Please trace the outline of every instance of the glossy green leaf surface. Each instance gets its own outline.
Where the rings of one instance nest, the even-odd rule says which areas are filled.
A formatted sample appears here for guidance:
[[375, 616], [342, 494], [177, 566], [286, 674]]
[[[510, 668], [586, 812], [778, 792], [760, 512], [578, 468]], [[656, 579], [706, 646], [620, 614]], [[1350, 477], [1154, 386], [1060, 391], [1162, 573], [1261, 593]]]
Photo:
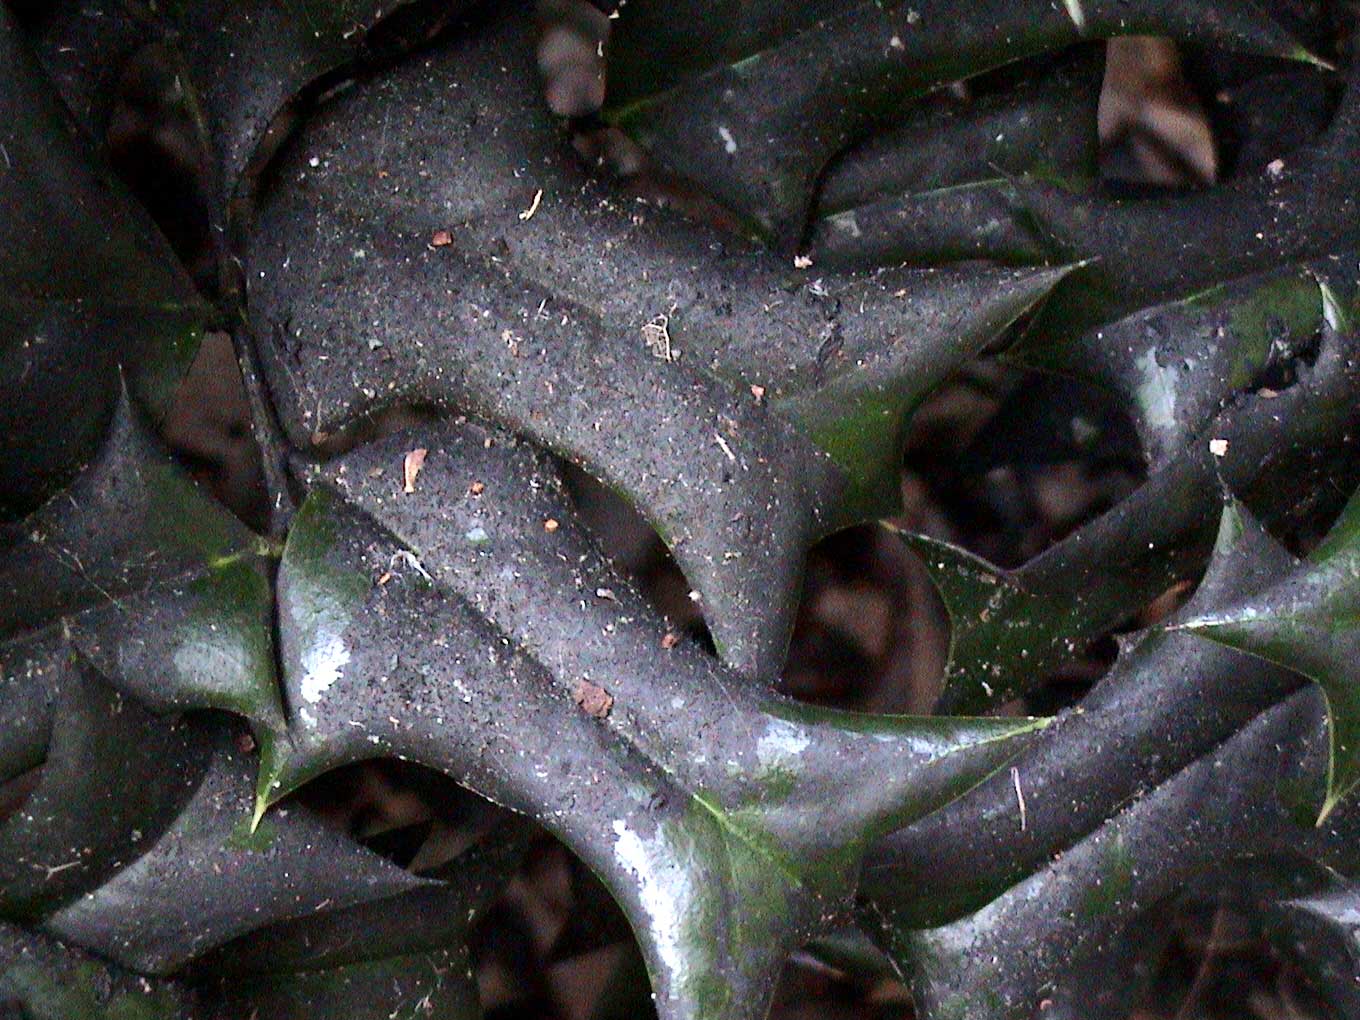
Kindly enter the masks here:
[[[0, 912], [5, 918], [32, 921], [95, 888], [169, 825], [202, 777], [202, 738], [176, 719], [159, 719], [96, 678], [76, 673], [56, 700], [45, 765], [33, 793], [0, 828], [5, 864], [1, 880]], [[180, 762], [179, 774], [171, 781], [164, 773], [166, 761]]]
[[[859, 855], [870, 839], [955, 797], [1007, 759], [1036, 724], [1028, 721], [872, 718], [815, 710], [754, 693], [734, 674], [689, 644], [663, 649], [664, 627], [574, 524], [552, 465], [502, 433], [451, 424], [421, 435], [399, 435], [333, 461], [299, 514], [279, 569], [279, 599], [286, 699], [295, 708], [288, 741], [262, 775], [262, 795], [272, 799], [328, 767], [379, 754], [396, 754], [441, 769], [495, 802], [527, 814], [562, 838], [603, 880], [629, 917], [644, 951], [663, 1016], [762, 1016], [784, 956], [847, 907]], [[416, 441], [428, 451], [415, 494], [406, 494], [394, 466]], [[869, 790], [857, 781], [866, 770], [883, 778]]]
[[284, 723], [274, 675], [268, 559], [263, 543], [172, 464], [125, 397], [119, 404], [100, 452], [67, 490], [1, 534], [10, 541], [0, 568], [0, 660], [12, 698], [6, 700], [2, 746], [15, 746], [9, 773], [34, 764], [49, 720], [45, 708], [60, 680], [61, 664], [74, 653], [122, 691], [158, 711], [215, 706], [250, 718], [259, 741], [266, 744]]
[[[1119, 937], [1150, 909], [1191, 882], [1210, 876], [1228, 883], [1255, 859], [1298, 852], [1349, 874], [1355, 871], [1356, 812], [1341, 807], [1323, 828], [1313, 828], [1311, 799], [1320, 797], [1325, 786], [1327, 747], [1322, 699], [1310, 689], [1293, 696], [1249, 723], [1243, 730], [1155, 788], [1146, 791], [1080, 841], [974, 913], [944, 925], [924, 929], [896, 923], [892, 898], [874, 898], [875, 929], [891, 955], [910, 977], [918, 1007], [926, 1020], [954, 1020], [982, 1015], [990, 1020], [1031, 1020], [1064, 989], [1069, 1003], [1090, 1000], [1092, 975], [1107, 975], [1124, 945]], [[1067, 981], [1084, 975], [1085, 983], [1068, 987]]]
[[[1134, 797], [1164, 782], [1304, 683], [1297, 675], [1179, 633], [1152, 633], [1124, 640], [1114, 666], [1078, 706], [1055, 719], [1040, 742], [1015, 757], [1009, 770], [994, 775], [951, 804], [879, 842], [862, 878], [861, 893], [891, 898], [897, 923], [929, 928], [979, 908], [1080, 841]], [[1293, 561], [1244, 509], [1233, 503], [1224, 513], [1210, 565], [1195, 594], [1174, 619], [1191, 619], [1205, 607], [1219, 605], [1267, 587]], [[1025, 804], [1024, 824], [1019, 829], [1017, 783]], [[955, 866], [959, 857], [971, 861], [968, 870]]]
[[1356, 656], [1360, 655], [1360, 499], [1352, 498], [1328, 537], [1310, 559], [1282, 576], [1276, 584], [1256, 595], [1197, 616], [1179, 625], [1185, 630], [1271, 660], [1314, 679], [1325, 694], [1329, 712], [1331, 751], [1327, 793], [1319, 818], [1325, 818], [1360, 781], [1360, 674]]
[[1162, 467], [1223, 408], [1250, 393], [1261, 393], [1268, 399], [1294, 384], [1315, 356], [1324, 324], [1340, 328], [1343, 319], [1356, 319], [1356, 296], [1360, 291], [1360, 263], [1352, 254], [1276, 270], [1217, 286], [1192, 297], [1144, 310], [1060, 344], [1041, 346], [1030, 337], [1006, 352], [1007, 359], [1046, 370], [1078, 376], [1118, 392], [1131, 410], [1152, 470]]
[[136, 857], [98, 886], [42, 920], [44, 930], [142, 973], [167, 974], [180, 969], [188, 960], [243, 933], [273, 922], [404, 893], [421, 881], [329, 828], [300, 806], [288, 807], [252, 832], [250, 821], [255, 761], [239, 751], [233, 734], [222, 726], [209, 734], [213, 745], [201, 764], [202, 778], [172, 820]]
[[[1213, 610], [1271, 590], [1294, 561], [1238, 504], [1226, 507], [1208, 574], [1169, 628], [1124, 645], [1117, 665], [1078, 708], [1053, 723], [1044, 740], [1014, 759], [1006, 776], [997, 775], [942, 811], [893, 835], [870, 855], [862, 886], [869, 926], [912, 981], [925, 1017], [1032, 1017], [1046, 998], [1062, 1017], [1099, 1006], [1101, 1017], [1127, 1011], [1135, 983], [1120, 980], [1119, 954], [1132, 951], [1152, 907], [1190, 884], [1224, 890], [1276, 855], [1290, 853], [1350, 875], [1360, 863], [1353, 848], [1358, 814], [1345, 804], [1321, 827], [1313, 821], [1329, 780], [1325, 702], [1295, 674], [1195, 639], [1183, 629]], [[942, 861], [963, 857], [975, 863], [965, 876], [941, 867]], [[1104, 985], [1095, 1002], [1080, 989], [1096, 974]], [[1224, 871], [1224, 859], [1244, 862]]]
[[[1333, 458], [1344, 459], [1347, 431], [1356, 416], [1357, 352], [1360, 333], [1335, 331], [1321, 301], [1312, 307], [1313, 326], [1323, 334], [1313, 365], [1298, 359], [1296, 381], [1282, 392], [1240, 391], [1223, 399], [1226, 405], [1139, 488], [1109, 511], [1017, 569], [1002, 570], [954, 547], [920, 536], [904, 536], [930, 571], [951, 615], [951, 650], [941, 707], [949, 711], [975, 710], [1010, 699], [1099, 635], [1108, 631], [1177, 582], [1196, 578], [1212, 548], [1216, 510], [1223, 484], [1246, 499], [1270, 523], [1282, 524], [1302, 508], [1282, 506], [1278, 498], [1280, 479], [1300, 477], [1314, 463], [1324, 472], [1336, 470]], [[1213, 369], [1187, 375], [1187, 405], [1193, 405], [1194, 387], [1221, 394]], [[1298, 286], [1315, 301], [1322, 295], [1314, 279], [1300, 277]], [[1137, 368], [1138, 358], [1124, 364]]]

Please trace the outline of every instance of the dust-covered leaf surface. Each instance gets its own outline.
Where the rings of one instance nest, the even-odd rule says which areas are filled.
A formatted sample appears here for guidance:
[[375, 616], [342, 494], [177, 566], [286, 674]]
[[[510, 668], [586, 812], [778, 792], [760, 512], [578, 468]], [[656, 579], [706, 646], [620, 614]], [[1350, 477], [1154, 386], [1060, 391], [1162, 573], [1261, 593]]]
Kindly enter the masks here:
[[485, 18], [432, 54], [338, 100], [300, 134], [267, 195], [247, 267], [254, 323], [289, 433], [300, 446], [323, 438], [363, 415], [401, 402], [481, 413], [522, 431], [620, 490], [656, 528], [701, 596], [706, 619], [725, 660], [766, 679], [785, 646], [803, 553], [814, 538], [893, 504], [906, 418], [928, 389], [1037, 303], [1065, 273], [1061, 268], [1015, 271], [983, 267], [925, 273], [894, 269], [857, 276], [826, 277], [634, 201], [585, 174], [533, 88], [533, 51], [527, 22], [509, 9]]
[[944, 0], [908, 3], [805, 4], [783, 0], [737, 5], [724, 0], [697, 0], [677, 5], [620, 4], [611, 49], [606, 116], [641, 142], [663, 166], [719, 198], [755, 230], [787, 246], [799, 240], [818, 177], [832, 155], [892, 117], [904, 102], [945, 84], [1039, 53], [1092, 39], [1128, 34], [1161, 35], [1221, 48], [1303, 60], [1310, 56], [1261, 2], [1165, 4], [1124, 0], [1020, 4], [988, 0], [963, 6]]
[[[1360, 538], [1360, 261], [1360, 67], [1344, 52], [1348, 14], [1334, 3], [1114, 0], [623, 2], [539, 37], [552, 5], [298, 0], [0, 0], [0, 1014], [45, 1020], [477, 1019], [476, 927], [524, 860], [555, 836], [582, 913], [542, 950], [552, 964], [634, 936], [640, 950], [616, 961], [598, 1012], [639, 1010], [644, 966], [661, 1020], [763, 1020], [790, 955], [881, 982], [905, 979], [921, 1020], [1122, 1020], [1164, 936], [1157, 911], [1179, 902], [1234, 903], [1342, 1016], [1357, 1010]], [[814, 707], [777, 695], [810, 547], [837, 531], [906, 510], [925, 533], [900, 532], [941, 593], [952, 632], [935, 716], [872, 716]], [[1104, 40], [1134, 33], [1177, 39], [1217, 135], [1220, 179], [1193, 192], [1145, 191], [1112, 178], [1098, 135]], [[156, 436], [204, 329], [231, 334], [264, 467], [269, 538], [246, 527], [197, 486]], [[991, 469], [1093, 463], [1107, 418], [1131, 477], [1112, 504], [996, 566], [920, 501], [919, 484], [955, 489], [956, 510], [1019, 517]], [[362, 834], [309, 807], [323, 773], [392, 757], [443, 773], [468, 789], [469, 829], [435, 839], [417, 823]], [[587, 527], [578, 467], [624, 498], [669, 547], [714, 647], [659, 612]], [[151, 112], [150, 150], [174, 156], [202, 243], [137, 205], [129, 116]], [[561, 70], [550, 37], [605, 75], [601, 114], [564, 123], [548, 112], [537, 76]], [[995, 407], [990, 436], [942, 437], [920, 410], [965, 372]], [[966, 452], [937, 479], [903, 478], [904, 460], [932, 443]], [[1117, 647], [1103, 675], [1053, 701], [1052, 673]], [[605, 180], [581, 156], [620, 152], [645, 169], [642, 181]], [[193, 256], [200, 296], [176, 257]]]
[[[562, 838], [603, 880], [628, 915], [645, 953], [662, 1016], [762, 1016], [785, 954], [847, 910], [860, 854], [872, 838], [953, 798], [1003, 763], [1037, 724], [1023, 720], [879, 719], [818, 711], [760, 694], [692, 644], [663, 648], [664, 626], [576, 526], [552, 464], [504, 433], [455, 424], [372, 444], [327, 465], [298, 516], [279, 568], [279, 604], [285, 696], [296, 712], [288, 738], [261, 774], [262, 796], [271, 800], [324, 769], [366, 757], [395, 754], [441, 769], [491, 800], [528, 815]], [[427, 454], [416, 493], [406, 493], [395, 464], [417, 441]], [[583, 684], [609, 694], [597, 704], [581, 697]], [[868, 770], [882, 779], [867, 790], [857, 778]]]

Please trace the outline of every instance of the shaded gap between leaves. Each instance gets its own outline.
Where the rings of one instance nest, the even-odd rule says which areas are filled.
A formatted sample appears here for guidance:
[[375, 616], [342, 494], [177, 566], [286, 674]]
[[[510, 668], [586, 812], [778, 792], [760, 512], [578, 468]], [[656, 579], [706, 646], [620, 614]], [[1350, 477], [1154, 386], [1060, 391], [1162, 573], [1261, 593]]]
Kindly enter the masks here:
[[0, 827], [22, 809], [41, 782], [46, 763], [42, 762], [0, 784]]
[[584, 470], [561, 458], [555, 458], [579, 518], [607, 558], [628, 578], [633, 581], [650, 606], [669, 623], [673, 636], [691, 639], [708, 654], [716, 657], [716, 648], [698, 605], [690, 596], [691, 588], [681, 569], [655, 529], [625, 498]]
[[376, 757], [335, 768], [313, 779], [285, 799], [302, 804], [327, 825], [353, 839], [397, 865], [416, 872], [430, 870], [458, 856], [489, 833], [506, 812], [434, 769], [389, 757]]
[[471, 943], [486, 1020], [523, 1020], [549, 1017], [570, 1020], [642, 1020], [655, 1016], [649, 981], [640, 949], [621, 910], [590, 869], [555, 838], [545, 833], [531, 845], [518, 871], [474, 929]]
[[1265, 937], [1251, 915], [1251, 906], [1231, 896], [1206, 897], [1193, 891], [1149, 909], [1147, 927], [1157, 927], [1156, 937], [1139, 943], [1139, 981], [1133, 999], [1131, 1016], [1175, 1020], [1201, 1016], [1213, 1020], [1257, 1016], [1266, 1020], [1325, 1020], [1333, 1014], [1302, 966]]

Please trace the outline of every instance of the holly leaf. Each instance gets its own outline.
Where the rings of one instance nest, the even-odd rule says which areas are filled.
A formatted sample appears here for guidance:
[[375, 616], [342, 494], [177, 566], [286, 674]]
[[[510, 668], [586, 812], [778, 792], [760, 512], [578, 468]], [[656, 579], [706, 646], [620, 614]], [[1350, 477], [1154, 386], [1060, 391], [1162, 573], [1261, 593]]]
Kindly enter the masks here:
[[149, 981], [143, 976], [123, 972], [94, 956], [9, 924], [0, 924], [0, 1009], [17, 1008], [26, 1020], [69, 1020], [74, 1017], [96, 1020], [119, 1020], [131, 1016], [153, 1020], [194, 1020], [203, 1017], [191, 992], [170, 982]]
[[1323, 820], [1360, 781], [1360, 685], [1357, 681], [1356, 663], [1360, 650], [1360, 498], [1353, 497], [1323, 542], [1306, 561], [1284, 575], [1269, 589], [1178, 624], [1182, 629], [1262, 657], [1307, 676], [1319, 685], [1327, 700], [1331, 751], [1327, 789], [1318, 821]]
[[1031, 7], [992, 2], [960, 8], [944, 0], [914, 3], [794, 4], [781, 0], [748, 4], [695, 0], [682, 4], [621, 4], [610, 42], [605, 118], [640, 142], [661, 166], [717, 198], [750, 228], [786, 248], [796, 243], [804, 228], [816, 181], [832, 156], [892, 118], [904, 104], [944, 84], [1046, 51], [1114, 35], [1151, 34], [1226, 49], [1294, 59], [1314, 59], [1282, 28], [1265, 5], [1252, 2], [1178, 4], [1174, 9], [1148, 0], [1093, 0]]
[[[260, 1015], [275, 1019], [339, 1014], [361, 1020], [476, 1018], [480, 1013], [465, 946], [461, 941], [448, 949], [417, 952], [404, 956], [371, 957], [305, 968], [275, 967], [246, 979], [197, 974], [183, 980], [149, 979], [38, 933], [0, 924], [0, 1006], [17, 1006], [35, 1020], [70, 1020], [74, 1017], [117, 1020], [133, 1015], [161, 1020]], [[393, 898], [409, 906], [407, 895]]]
[[1083, 46], [1062, 59], [1025, 62], [970, 82], [970, 97], [964, 101], [945, 89], [911, 108], [892, 129], [871, 136], [829, 164], [820, 184], [807, 246], [817, 264], [851, 267], [905, 262], [943, 264], [985, 255], [1009, 264], [1040, 264], [1049, 250], [1009, 183], [1013, 177], [1031, 174], [1079, 191], [1093, 187], [1099, 176], [1096, 122], [1103, 72], [1103, 53]]
[[[394, 754], [440, 769], [494, 802], [529, 815], [562, 838], [611, 889], [640, 939], [663, 1016], [762, 1016], [783, 957], [849, 904], [859, 853], [869, 840], [952, 799], [1010, 756], [1035, 721], [877, 718], [816, 710], [756, 692], [692, 644], [664, 648], [665, 628], [574, 523], [560, 480], [547, 460], [501, 433], [454, 423], [368, 445], [327, 465], [296, 519], [279, 570], [280, 636], [286, 698], [295, 709], [288, 742], [261, 771], [263, 804], [343, 761]], [[415, 446], [428, 451], [412, 494], [394, 469]], [[866, 769], [882, 779], [869, 789], [859, 781]]]
[[261, 1016], [276, 1020], [309, 1020], [316, 1017], [344, 1017], [348, 1020], [479, 1020], [481, 1014], [476, 982], [465, 945], [453, 948], [347, 964], [325, 970], [251, 976], [248, 983], [225, 986], [219, 1001], [229, 1016]]
[[[892, 893], [872, 897], [869, 914], [878, 938], [909, 980], [917, 1008], [924, 1020], [981, 1016], [994, 1020], [1029, 1020], [1049, 1002], [1079, 1003], [1090, 997], [1093, 974], [1121, 973], [1132, 947], [1128, 937], [1150, 911], [1191, 885], [1210, 892], [1237, 880], [1256, 862], [1283, 855], [1306, 858], [1326, 867], [1354, 874], [1360, 818], [1347, 806], [1337, 811], [1324, 828], [1313, 828], [1311, 807], [1325, 786], [1327, 750], [1323, 704], [1314, 690], [1301, 691], [1257, 717], [1226, 742], [1203, 750], [1202, 757], [1153, 788], [1138, 792], [1103, 824], [980, 909], [944, 924], [921, 928], [913, 922], [919, 891], [904, 882], [896, 888], [908, 907], [899, 922]], [[1014, 799], [1012, 816], [1021, 839], [1018, 799]], [[936, 850], [947, 854], [956, 847], [943, 843]], [[1103, 1003], [1128, 1010], [1132, 1002]]]
[[[241, 751], [230, 727], [205, 727], [201, 778], [170, 822], [102, 883], [43, 919], [45, 931], [141, 973], [169, 975], [197, 956], [244, 933], [275, 922], [408, 892], [422, 881], [352, 841], [297, 804], [281, 810], [258, 828], [251, 829], [255, 760]], [[156, 760], [163, 773], [185, 765], [168, 754]], [[101, 772], [103, 783], [112, 787], [113, 772]], [[164, 780], [149, 786], [168, 787]]]
[[1012, 264], [1073, 263], [1082, 267], [1063, 282], [1026, 327], [1031, 346], [1060, 348], [1073, 338], [1152, 306], [1194, 299], [1228, 281], [1350, 251], [1360, 245], [1354, 189], [1349, 186], [1349, 170], [1360, 150], [1360, 72], [1352, 70], [1348, 87], [1327, 131], [1307, 144], [1260, 165], [1244, 168], [1220, 186], [1197, 193], [1120, 198], [1032, 173], [1024, 176], [998, 174], [979, 188], [946, 192], [940, 208], [905, 206], [853, 224], [865, 236], [842, 239], [824, 229], [819, 235], [836, 240], [837, 265], [859, 265], [855, 251], [872, 260], [887, 254], [902, 262], [931, 265], [949, 257], [985, 258]]
[[424, 42], [470, 5], [466, 2], [433, 4], [417, 0], [285, 0], [196, 0], [159, 7], [134, 0], [96, 0], [92, 3], [58, 0], [28, 18], [27, 33], [66, 100], [92, 134], [103, 138], [109, 115], [109, 97], [146, 47], [156, 44], [173, 61], [178, 98], [187, 104], [208, 160], [213, 221], [220, 227], [227, 222], [228, 206], [265, 167], [289, 135], [293, 123], [325, 91]]
[[257, 975], [326, 972], [354, 964], [400, 957], [415, 958], [438, 950], [465, 957], [470, 932], [519, 866], [534, 829], [528, 822], [508, 814], [479, 841], [441, 866], [419, 875], [427, 880], [401, 893], [261, 926], [202, 956], [193, 969], [226, 987], [246, 985]]
[[1356, 190], [1350, 186], [1350, 170], [1360, 149], [1360, 65], [1350, 70], [1348, 86], [1327, 133], [1278, 161], [1196, 195], [1126, 200], [1071, 193], [1045, 183], [1026, 183], [1019, 198], [1049, 242], [1052, 257], [1062, 261], [1090, 260], [1053, 298], [1029, 326], [1036, 343], [1055, 343], [1147, 306], [1189, 296], [1230, 279], [1360, 248]]
[[1347, 1015], [1360, 1007], [1360, 940], [1360, 903], [1355, 882], [1330, 876], [1331, 880], [1318, 889], [1280, 899], [1264, 910], [1261, 925], [1274, 944], [1302, 968], [1314, 982], [1313, 986], [1338, 1015]]
[[5, 708], [7, 724], [0, 759], [9, 759], [8, 773], [36, 764], [49, 722], [50, 703], [72, 650], [117, 688], [159, 712], [211, 707], [239, 713], [251, 721], [258, 743], [267, 747], [285, 724], [274, 673], [269, 547], [201, 491], [168, 457], [142, 425], [126, 395], [118, 405], [99, 454], [69, 487], [20, 523], [0, 527], [0, 542], [9, 544], [0, 572], [0, 656], [6, 687], [14, 698]]
[[1185, 299], [1153, 307], [1059, 344], [1042, 345], [1027, 337], [1005, 352], [1006, 359], [1031, 367], [1076, 376], [1119, 393], [1132, 414], [1152, 471], [1167, 465], [1181, 448], [1204, 430], [1218, 412], [1247, 393], [1258, 392], [1269, 398], [1297, 382], [1300, 368], [1314, 358], [1324, 322], [1341, 329], [1341, 319], [1354, 316], [1356, 287], [1360, 285], [1360, 265], [1354, 253], [1295, 267], [1288, 267], [1219, 285]]
[[92, 143], [80, 133], [43, 74], [7, 9], [0, 10], [0, 159], [0, 249], [24, 256], [6, 259], [0, 269], [0, 430], [7, 438], [0, 450], [0, 521], [24, 515], [69, 481], [97, 448], [120, 397], [119, 365], [124, 366], [130, 387], [154, 418], [164, 414], [174, 385], [192, 359], [201, 331], [212, 317], [156, 228], [96, 159]]
[[[979, 909], [1074, 846], [1146, 790], [1157, 788], [1303, 684], [1293, 673], [1176, 631], [1154, 631], [1122, 639], [1117, 661], [1077, 707], [1058, 715], [1042, 738], [1016, 756], [1009, 765], [950, 804], [882, 840], [873, 850], [860, 890], [872, 899], [882, 893], [893, 900], [895, 923], [930, 928]], [[1294, 561], [1241, 505], [1229, 502], [1222, 515], [1211, 562], [1192, 599], [1172, 619], [1187, 621], [1206, 609], [1267, 588]], [[959, 858], [971, 862], [967, 870], [956, 867]]]
[[[0, 875], [0, 916], [12, 920], [35, 920], [102, 883], [172, 821], [202, 777], [201, 737], [176, 719], [159, 719], [85, 670], [76, 672], [57, 700], [46, 763], [30, 796], [0, 827], [4, 863]], [[181, 768], [171, 779], [165, 763], [177, 762]]]
[[[1313, 365], [1300, 358], [1294, 364], [1295, 382], [1283, 391], [1238, 393], [1181, 451], [1115, 507], [1016, 569], [1001, 569], [951, 545], [920, 535], [904, 535], [931, 573], [951, 618], [951, 649], [940, 706], [943, 711], [977, 711], [1002, 703], [1031, 688], [1043, 675], [1177, 583], [1195, 579], [1212, 550], [1214, 514], [1224, 485], [1242, 497], [1270, 526], [1304, 523], [1319, 509], [1282, 497], [1278, 478], [1296, 479], [1306, 471], [1334, 472], [1336, 456], [1350, 444], [1345, 435], [1357, 412], [1352, 397], [1358, 380], [1354, 352], [1360, 337], [1347, 316], [1326, 311], [1337, 307], [1324, 300], [1312, 311], [1322, 339]], [[1315, 282], [1301, 278], [1298, 286], [1326, 298]], [[1216, 374], [1207, 369], [1199, 384], [1214, 387]]]
[[[869, 855], [861, 889], [872, 930], [911, 982], [926, 1020], [975, 1014], [995, 1018], [1029, 1018], [1046, 998], [1061, 1011], [1082, 1001], [1082, 983], [1096, 973], [1115, 975], [1102, 989], [1102, 1017], [1131, 1007], [1119, 957], [1135, 946], [1152, 907], [1190, 888], [1211, 897], [1267, 861], [1282, 855], [1350, 875], [1360, 866], [1354, 847], [1360, 814], [1345, 806], [1323, 826], [1314, 826], [1314, 807], [1328, 780], [1325, 702], [1290, 671], [1204, 641], [1198, 649], [1183, 623], [1271, 588], [1293, 560], [1238, 503], [1228, 503], [1222, 517], [1213, 560], [1195, 595], [1167, 627], [1126, 642], [1113, 669], [1078, 707], [1060, 718], [1005, 771], [985, 781], [957, 802], [889, 837]], [[947, 875], [942, 861], [969, 859], [969, 871]]]
[[745, 673], [768, 678], [787, 640], [804, 551], [818, 536], [895, 504], [905, 419], [929, 389], [1043, 298], [1066, 269], [1014, 271], [972, 267], [939, 274], [892, 269], [865, 276], [823, 278], [725, 236], [660, 213], [591, 178], [566, 146], [536, 90], [531, 25], [508, 11], [474, 24], [426, 57], [340, 96], [303, 130], [267, 194], [247, 260], [254, 328], [284, 425], [298, 446], [319, 443], [362, 417], [401, 403], [480, 413], [532, 437], [625, 494], [662, 536], [697, 592], [721, 655]]

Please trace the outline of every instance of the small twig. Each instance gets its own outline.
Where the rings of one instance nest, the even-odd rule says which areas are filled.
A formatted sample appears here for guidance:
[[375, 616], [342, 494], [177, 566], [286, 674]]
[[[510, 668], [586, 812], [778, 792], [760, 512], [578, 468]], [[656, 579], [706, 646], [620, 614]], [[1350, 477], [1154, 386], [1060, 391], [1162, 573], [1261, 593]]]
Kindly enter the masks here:
[[1213, 972], [1217, 960], [1219, 947], [1222, 943], [1226, 919], [1226, 912], [1221, 904], [1216, 909], [1205, 948], [1203, 958], [1190, 986], [1177, 1009], [1173, 1020], [1186, 1020], [1194, 1010]]
[[1027, 830], [1027, 809], [1021, 786], [1019, 772], [1017, 767], [1011, 767], [1010, 772], [1020, 814], [1020, 825], [1021, 831]]
[[660, 360], [672, 363], [675, 359], [675, 353], [672, 348], [669, 330], [669, 316], [665, 313], [659, 313], [651, 320], [642, 326], [642, 334], [644, 342], [653, 356]]
[[532, 218], [539, 209], [543, 195], [543, 189], [539, 188], [536, 192], [529, 207], [518, 214], [520, 220], [526, 222]]
[[54, 876], [79, 865], [83, 863], [82, 857], [56, 866], [43, 865], [35, 863], [31, 865], [34, 869], [46, 872], [44, 881], [50, 881]]

